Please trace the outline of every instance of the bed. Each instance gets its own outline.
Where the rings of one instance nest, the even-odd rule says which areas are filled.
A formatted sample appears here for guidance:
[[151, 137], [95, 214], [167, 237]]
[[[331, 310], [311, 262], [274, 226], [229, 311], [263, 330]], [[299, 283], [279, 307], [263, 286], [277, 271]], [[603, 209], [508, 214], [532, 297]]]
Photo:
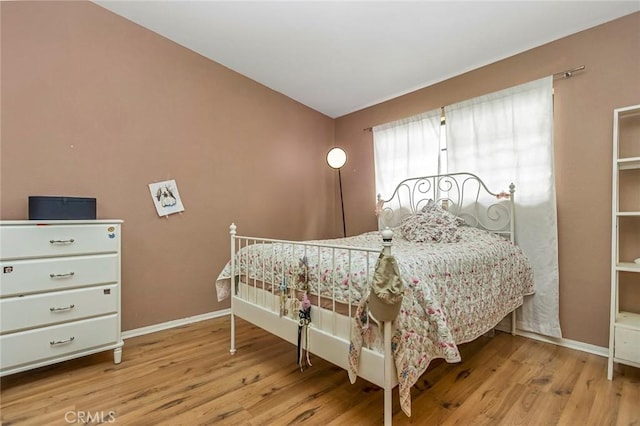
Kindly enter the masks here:
[[[230, 226], [230, 260], [216, 280], [217, 299], [231, 298], [231, 354], [235, 353], [235, 317], [240, 317], [296, 345], [300, 369], [309, 368], [315, 355], [347, 370], [351, 382], [360, 377], [384, 389], [384, 424], [390, 426], [392, 414], [392, 389], [398, 385], [401, 409], [410, 417], [411, 411], [410, 389], [434, 358], [442, 358], [449, 362], [461, 361], [457, 345], [473, 340], [489, 331], [511, 313], [511, 327], [515, 332], [515, 311], [534, 290], [531, 267], [526, 257], [515, 243], [514, 184], [509, 185], [509, 191], [491, 192], [478, 176], [466, 172], [411, 178], [400, 182], [391, 196], [386, 199], [379, 195], [376, 210], [380, 230], [351, 237], [330, 240], [296, 241], [240, 236], [235, 225]], [[369, 314], [368, 299], [377, 260], [381, 252], [396, 258], [404, 290], [400, 310], [395, 320], [381, 323]]]

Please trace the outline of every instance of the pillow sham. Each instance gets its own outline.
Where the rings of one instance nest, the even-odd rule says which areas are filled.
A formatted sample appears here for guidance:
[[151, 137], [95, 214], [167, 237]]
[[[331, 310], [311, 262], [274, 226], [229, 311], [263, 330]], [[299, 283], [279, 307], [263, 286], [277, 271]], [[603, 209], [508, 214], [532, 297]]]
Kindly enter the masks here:
[[427, 203], [420, 211], [434, 216], [441, 217], [443, 221], [450, 221], [454, 222], [456, 226], [460, 226], [465, 225], [465, 220], [455, 215], [444, 209], [437, 203], [433, 199], [429, 199]]
[[404, 219], [400, 226], [400, 231], [404, 238], [413, 242], [441, 242], [446, 243], [457, 242], [461, 240], [461, 236], [458, 232], [458, 227], [464, 224], [464, 220], [461, 219], [443, 209], [430, 199], [428, 204], [419, 212]]

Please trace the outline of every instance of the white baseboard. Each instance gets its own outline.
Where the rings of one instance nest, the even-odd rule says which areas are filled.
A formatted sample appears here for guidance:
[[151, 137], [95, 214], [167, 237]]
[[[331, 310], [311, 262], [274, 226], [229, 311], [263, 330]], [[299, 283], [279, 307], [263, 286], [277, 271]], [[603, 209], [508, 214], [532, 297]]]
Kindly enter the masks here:
[[531, 332], [521, 330], [517, 329], [516, 335], [552, 344], [597, 355], [604, 357], [608, 357], [609, 353], [609, 349], [606, 347], [602, 347], [574, 340], [562, 338], [557, 338], [546, 336]]
[[[231, 313], [230, 309], [221, 310], [185, 318], [122, 332], [122, 338], [126, 339], [172, 328], [201, 321], [225, 316]], [[544, 336], [539, 334], [517, 329], [516, 335], [576, 350], [604, 357], [608, 357], [608, 348], [569, 339]], [[496, 327], [506, 332], [510, 332], [510, 328]]]
[[[516, 329], [516, 335], [531, 339], [553, 344], [572, 349], [605, 357], [608, 357], [609, 353], [609, 349], [606, 347], [602, 347], [582, 342], [569, 339], [546, 336], [537, 333]], [[510, 315], [507, 315], [496, 327], [496, 329], [507, 333], [511, 333], [511, 326]]]
[[230, 308], [222, 310], [185, 318], [175, 320], [148, 326], [122, 332], [122, 338], [126, 339], [156, 332], [176, 327], [201, 321], [225, 316], [230, 314]]

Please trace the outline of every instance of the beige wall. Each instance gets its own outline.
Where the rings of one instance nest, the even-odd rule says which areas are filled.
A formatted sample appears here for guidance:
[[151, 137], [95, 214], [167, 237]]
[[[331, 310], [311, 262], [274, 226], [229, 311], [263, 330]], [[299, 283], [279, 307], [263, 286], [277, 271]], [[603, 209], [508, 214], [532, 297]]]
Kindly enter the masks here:
[[343, 173], [348, 233], [355, 234], [375, 227], [372, 133], [363, 129], [509, 87], [581, 65], [586, 65], [586, 70], [569, 79], [555, 81], [554, 126], [559, 238], [560, 294], [560, 320], [565, 338], [602, 346], [608, 346], [610, 286], [612, 119], [613, 108], [640, 103], [640, 13], [636, 13], [478, 69], [443, 82], [340, 118], [336, 120], [336, 143], [345, 146], [350, 156], [348, 167]]
[[[217, 304], [213, 284], [229, 256], [228, 227], [234, 220], [240, 233], [285, 238], [319, 238], [341, 235], [336, 173], [325, 165], [324, 155], [333, 142], [333, 120], [89, 2], [1, 2], [2, 93], [1, 138], [1, 219], [26, 219], [28, 195], [60, 195], [97, 197], [98, 217], [124, 219], [122, 272], [123, 330], [127, 330], [227, 308], [228, 302]], [[175, 178], [186, 209], [184, 214], [158, 218], [147, 187], [148, 183]]]

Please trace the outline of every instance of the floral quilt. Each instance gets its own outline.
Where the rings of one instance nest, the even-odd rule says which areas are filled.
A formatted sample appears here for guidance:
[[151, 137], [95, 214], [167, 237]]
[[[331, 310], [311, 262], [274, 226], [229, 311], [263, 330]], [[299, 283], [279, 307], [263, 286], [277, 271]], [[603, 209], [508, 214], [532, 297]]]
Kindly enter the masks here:
[[[456, 242], [412, 242], [395, 233], [391, 252], [397, 260], [404, 287], [404, 295], [400, 312], [396, 320], [392, 345], [398, 377], [401, 407], [407, 415], [411, 414], [410, 388], [426, 370], [433, 359], [442, 358], [449, 362], [461, 361], [457, 345], [475, 339], [495, 326], [503, 317], [523, 303], [523, 297], [534, 292], [533, 276], [530, 264], [520, 248], [500, 236], [475, 228], [460, 226], [456, 231]], [[356, 379], [361, 347], [373, 345], [375, 325], [370, 322], [367, 306], [369, 283], [379, 253], [351, 252], [350, 258], [347, 251], [338, 249], [293, 247], [284, 243], [249, 246], [242, 250], [236, 259], [243, 271], [249, 271], [249, 277], [277, 285], [296, 273], [300, 259], [306, 256], [309, 291], [347, 303], [357, 304], [349, 354], [349, 375], [352, 382]], [[359, 236], [336, 240], [314, 241], [320, 243], [341, 244], [358, 247], [382, 248], [379, 232], [371, 232]], [[222, 300], [230, 295], [230, 264], [219, 275], [216, 285], [218, 300]], [[288, 251], [290, 260], [283, 260], [282, 254]], [[334, 258], [336, 263], [335, 272], [329, 266]]]

